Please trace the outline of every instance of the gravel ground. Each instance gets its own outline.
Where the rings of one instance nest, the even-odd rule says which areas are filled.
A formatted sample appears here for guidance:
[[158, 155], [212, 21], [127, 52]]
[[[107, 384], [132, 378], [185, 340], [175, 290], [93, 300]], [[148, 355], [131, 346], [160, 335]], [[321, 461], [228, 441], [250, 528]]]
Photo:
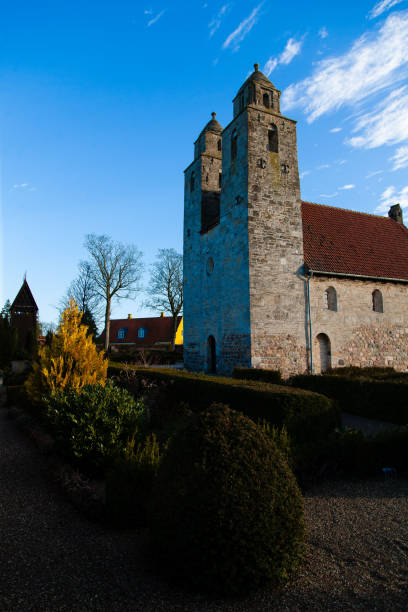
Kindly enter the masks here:
[[71, 610], [142, 611], [307, 610], [408, 610], [408, 481], [404, 480], [323, 483], [306, 494], [305, 501], [308, 529], [308, 554], [304, 565], [283, 590], [272, 592], [266, 589], [244, 600], [207, 600], [200, 596], [174, 589], [150, 573], [143, 552], [146, 542], [145, 534], [108, 530], [83, 518], [66, 500], [48, 476], [46, 463], [32, 443], [5, 418], [5, 411], [0, 409], [0, 611], [34, 611]]

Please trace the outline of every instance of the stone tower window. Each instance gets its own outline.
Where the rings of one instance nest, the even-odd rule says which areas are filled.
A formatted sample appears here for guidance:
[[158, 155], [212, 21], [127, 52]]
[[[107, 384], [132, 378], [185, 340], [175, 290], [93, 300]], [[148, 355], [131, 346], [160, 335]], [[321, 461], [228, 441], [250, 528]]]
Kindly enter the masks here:
[[222, 172], [219, 172], [218, 185], [220, 189], [222, 185]]
[[269, 108], [270, 106], [269, 95], [266, 93], [264, 93], [263, 96], [263, 103], [266, 108]]
[[192, 171], [190, 177], [190, 191], [192, 192], [194, 191], [195, 181], [195, 175], [194, 171]]
[[325, 292], [324, 296], [325, 300], [325, 304], [327, 309], [335, 312], [338, 310], [337, 305], [337, 295], [336, 291], [333, 287], [329, 287]]
[[268, 132], [268, 150], [271, 152], [278, 153], [278, 133], [277, 128], [275, 124], [271, 124], [269, 129]]
[[236, 131], [234, 130], [231, 137], [231, 161], [232, 161], [236, 160], [237, 156], [237, 141], [238, 135]]
[[274, 108], [274, 95], [272, 90], [271, 95], [271, 107]]
[[379, 290], [375, 290], [372, 294], [372, 308], [374, 312], [384, 313], [383, 312], [383, 301], [382, 294]]
[[222, 140], [220, 139], [218, 139], [217, 147], [218, 151], [221, 151], [222, 149]]

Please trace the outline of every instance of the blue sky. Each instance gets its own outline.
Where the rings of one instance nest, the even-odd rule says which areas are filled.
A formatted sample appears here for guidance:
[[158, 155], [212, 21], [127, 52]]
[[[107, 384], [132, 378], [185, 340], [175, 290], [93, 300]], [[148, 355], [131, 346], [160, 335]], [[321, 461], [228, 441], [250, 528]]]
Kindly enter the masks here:
[[[1, 201], [2, 255], [1, 303], [16, 296], [25, 272], [39, 307], [41, 321], [58, 320], [57, 304], [76, 274], [78, 262], [87, 256], [83, 244], [86, 233], [107, 234], [125, 243], [133, 243], [143, 252], [146, 269], [144, 284], [148, 283], [148, 269], [160, 247], [182, 251], [183, 201], [183, 170], [192, 160], [194, 141], [214, 110], [223, 127], [232, 120], [232, 99], [256, 62], [282, 92], [282, 113], [298, 121], [298, 146], [302, 199], [384, 215], [391, 204], [400, 202], [408, 215], [408, 0], [357, 1], [338, 3], [211, 1], [129, 1], [45, 2], [38, 0], [3, 4], [0, 42], [1, 98]], [[142, 292], [136, 301], [116, 304], [112, 317], [145, 314]]]

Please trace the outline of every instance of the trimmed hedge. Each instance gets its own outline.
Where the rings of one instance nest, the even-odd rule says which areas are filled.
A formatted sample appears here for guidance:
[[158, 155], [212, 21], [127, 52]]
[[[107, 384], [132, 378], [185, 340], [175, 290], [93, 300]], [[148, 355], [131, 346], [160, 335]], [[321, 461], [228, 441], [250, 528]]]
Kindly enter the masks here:
[[[256, 422], [264, 420], [280, 427], [284, 425], [295, 442], [302, 442], [327, 436], [340, 422], [339, 414], [333, 404], [327, 397], [299, 389], [295, 389], [288, 386], [275, 385], [254, 381], [246, 381], [228, 378], [217, 377], [177, 370], [132, 367], [129, 371], [134, 374], [135, 380], [130, 383], [128, 375], [122, 383], [129, 391], [139, 390], [141, 380], [156, 383], [163, 388], [167, 411], [175, 410], [182, 403], [194, 412], [201, 412], [215, 402], [229, 405], [233, 409], [243, 413]], [[110, 367], [108, 374], [120, 374], [120, 367]], [[121, 385], [120, 376], [117, 382]]]
[[181, 430], [171, 439], [167, 453], [163, 457], [153, 491], [150, 513], [151, 541], [156, 562], [160, 569], [183, 584], [187, 584], [201, 590], [219, 594], [244, 594], [266, 584], [277, 586], [288, 579], [290, 573], [299, 566], [305, 550], [305, 532], [303, 502], [301, 494], [292, 473], [278, 448], [251, 420], [225, 406], [214, 404], [206, 411], [192, 417], [186, 428]]
[[301, 375], [293, 377], [289, 381], [291, 385], [323, 394], [337, 401], [341, 411], [345, 411], [357, 415], [404, 425], [408, 425], [408, 385], [405, 379], [379, 380], [360, 377], [361, 378], [328, 374], [322, 375]]
[[330, 369], [325, 372], [326, 375], [356, 378], [365, 378], [379, 380], [408, 380], [408, 372], [400, 372], [391, 367], [383, 367], [373, 366], [369, 367], [347, 366], [346, 367], [342, 367]]
[[252, 368], [239, 367], [235, 367], [232, 376], [234, 379], [249, 380], [254, 380], [274, 384], [282, 384], [282, 379], [281, 374], [279, 370], [271, 370]]

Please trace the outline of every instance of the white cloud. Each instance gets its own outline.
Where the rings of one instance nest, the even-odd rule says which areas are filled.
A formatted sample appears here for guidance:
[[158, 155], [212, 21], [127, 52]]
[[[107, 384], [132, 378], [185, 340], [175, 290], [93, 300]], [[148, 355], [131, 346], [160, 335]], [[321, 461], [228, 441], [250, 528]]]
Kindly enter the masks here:
[[354, 184], [347, 184], [341, 187], [338, 187], [339, 190], [348, 190], [356, 188]]
[[338, 194], [338, 192], [335, 192], [331, 194], [320, 194], [320, 197], [327, 198], [332, 198], [337, 196]]
[[151, 15], [153, 14], [153, 10], [151, 9], [146, 9], [145, 11], [144, 9], [144, 14], [147, 15]]
[[349, 139], [347, 143], [354, 147], [372, 149], [386, 144], [388, 145], [397, 144], [408, 140], [408, 85], [393, 91], [376, 106], [373, 111], [363, 114], [357, 119], [353, 132], [359, 132], [360, 134]]
[[148, 27], [152, 26], [154, 24], [163, 16], [166, 11], [166, 9], [164, 9], [158, 13], [155, 17], [148, 21], [147, 26]]
[[321, 38], [324, 39], [328, 37], [328, 32], [325, 26], [323, 26], [319, 31], [319, 33], [318, 33]]
[[264, 66], [263, 71], [265, 75], [269, 77], [273, 70], [280, 64], [287, 65], [293, 60], [296, 55], [300, 54], [303, 42], [303, 40], [297, 41], [293, 38], [289, 38], [284, 49], [278, 58], [270, 57], [267, 61]]
[[391, 162], [392, 160], [394, 164], [393, 166], [393, 170], [397, 170], [403, 168], [408, 167], [408, 146], [404, 146], [399, 148], [398, 148], [396, 152], [390, 159]]
[[230, 7], [230, 4], [226, 4], [221, 7], [221, 8], [217, 14], [211, 21], [208, 26], [210, 29], [210, 37], [212, 37], [217, 30], [218, 30], [221, 25], [223, 17], [226, 15]]
[[373, 171], [368, 173], [365, 178], [368, 179], [383, 173], [385, 171], [381, 170], [377, 170], [379, 171]]
[[318, 170], [326, 169], [330, 167], [330, 164], [323, 164], [317, 167]]
[[284, 92], [282, 98], [282, 105], [285, 110], [299, 107], [305, 110], [309, 124], [327, 112], [337, 110], [346, 105], [353, 106], [357, 103], [407, 77], [408, 73], [408, 11], [391, 14], [379, 30], [374, 33], [367, 33], [360, 37], [345, 54], [331, 57], [318, 62], [312, 75], [300, 82], [289, 86]]
[[36, 189], [36, 187], [34, 187], [28, 183], [25, 182], [25, 183], [18, 184], [14, 184], [11, 189], [11, 190], [15, 190], [24, 191], [22, 190], [31, 191], [35, 191]]
[[235, 52], [238, 50], [240, 44], [251, 30], [258, 20], [259, 12], [261, 8], [263, 3], [262, 3], [255, 7], [252, 11], [250, 15], [240, 23], [236, 29], [227, 37], [222, 46], [223, 49], [226, 49], [231, 46]]
[[341, 131], [343, 129], [339, 127], [336, 127], [331, 129], [330, 130], [331, 133], [336, 133]]
[[399, 203], [403, 209], [408, 207], [408, 186], [406, 186], [399, 191], [393, 186], [389, 186], [381, 195], [381, 203], [376, 207], [375, 212], [380, 214], [387, 213], [391, 205]]
[[300, 177], [301, 179], [310, 174], [311, 172], [310, 170], [306, 170], [306, 171], [301, 172]]
[[373, 19], [377, 17], [394, 6], [401, 3], [404, 0], [380, 0], [373, 8], [368, 15], [368, 19]]

